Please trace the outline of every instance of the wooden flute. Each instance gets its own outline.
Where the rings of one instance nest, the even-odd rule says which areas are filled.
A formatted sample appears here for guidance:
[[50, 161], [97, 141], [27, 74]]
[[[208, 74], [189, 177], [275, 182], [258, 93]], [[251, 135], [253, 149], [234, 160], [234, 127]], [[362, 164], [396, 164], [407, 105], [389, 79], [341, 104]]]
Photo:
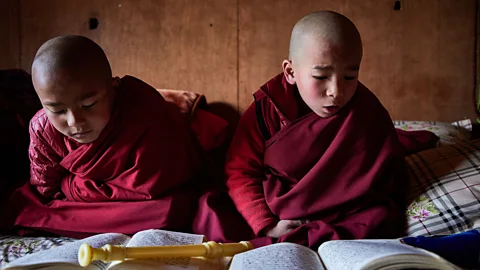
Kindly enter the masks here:
[[242, 241], [238, 243], [217, 243], [213, 241], [209, 241], [198, 245], [159, 246], [130, 247], [110, 245], [108, 244], [100, 248], [93, 248], [88, 244], [82, 244], [79, 249], [78, 256], [79, 264], [83, 267], [88, 266], [92, 261], [101, 260], [105, 262], [116, 261], [123, 261], [129, 259], [157, 259], [164, 258], [187, 257], [194, 257], [217, 258], [230, 256], [253, 249], [253, 245], [247, 241]]

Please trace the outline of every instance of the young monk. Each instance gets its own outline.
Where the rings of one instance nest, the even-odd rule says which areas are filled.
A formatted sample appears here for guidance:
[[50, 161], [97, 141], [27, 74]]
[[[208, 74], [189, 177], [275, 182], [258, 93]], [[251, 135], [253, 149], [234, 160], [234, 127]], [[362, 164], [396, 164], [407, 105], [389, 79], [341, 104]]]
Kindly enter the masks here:
[[156, 198], [182, 183], [189, 181], [200, 163], [187, 124], [182, 118], [179, 111], [174, 105], [167, 103], [155, 89], [133, 77], [113, 78], [108, 60], [100, 47], [87, 38], [78, 36], [64, 36], [50, 40], [40, 47], [32, 66], [32, 77], [34, 86], [43, 106], [30, 122], [31, 143], [29, 152], [31, 161], [31, 183], [44, 197], [63, 198], [69, 201], [135, 201]]
[[[209, 136], [213, 132], [201, 132], [202, 126], [213, 125], [213, 115], [200, 119], [206, 112], [195, 115], [197, 120], [189, 125], [177, 105], [168, 102], [152, 87], [133, 77], [113, 78], [108, 60], [102, 49], [88, 38], [79, 36], [61, 36], [50, 40], [41, 46], [36, 55], [32, 67], [33, 85], [43, 107], [30, 122], [30, 149], [31, 173], [29, 183], [14, 192], [0, 221], [0, 229], [13, 231], [23, 234], [50, 232], [59, 235], [81, 238], [99, 233], [115, 232], [131, 234], [148, 229], [164, 229], [204, 234], [208, 239], [221, 242], [247, 240], [254, 237], [252, 230], [236, 210], [228, 195], [210, 187], [213, 168], [208, 164], [205, 152], [212, 149]], [[196, 141], [191, 133], [198, 135]]]
[[30, 144], [29, 153], [31, 164], [30, 183], [15, 192], [10, 200], [6, 219], [2, 222], [5, 227], [24, 227], [44, 230], [71, 236], [112, 231], [130, 233], [149, 228], [179, 228], [187, 225], [194, 199], [186, 187], [197, 177], [202, 162], [196, 145], [186, 122], [175, 105], [166, 102], [155, 89], [134, 77], [112, 78], [111, 68], [104, 52], [96, 43], [83, 36], [61, 36], [49, 40], [39, 48], [32, 65], [32, 77], [34, 86], [43, 107], [30, 121]]
[[401, 236], [403, 231], [405, 204], [406, 175], [402, 150], [389, 114], [372, 92], [357, 80], [362, 57], [362, 44], [360, 35], [354, 24], [344, 16], [330, 11], [322, 11], [307, 15], [296, 24], [291, 35], [288, 60], [282, 61], [283, 72], [270, 80], [254, 94], [255, 100], [242, 116], [228, 155], [226, 170], [229, 193], [237, 208], [258, 236], [267, 236], [268, 243], [287, 241], [299, 243], [314, 248], [326, 240], [361, 238], [389, 238]]

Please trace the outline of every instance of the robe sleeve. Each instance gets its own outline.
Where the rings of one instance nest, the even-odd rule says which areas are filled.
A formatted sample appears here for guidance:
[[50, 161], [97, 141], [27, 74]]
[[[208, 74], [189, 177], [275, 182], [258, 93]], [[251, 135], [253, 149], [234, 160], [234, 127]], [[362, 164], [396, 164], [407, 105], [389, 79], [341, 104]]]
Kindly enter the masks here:
[[42, 127], [40, 118], [34, 117], [30, 123], [29, 129], [30, 137], [29, 153], [30, 165], [30, 182], [42, 196], [48, 198], [61, 199], [65, 197], [61, 191], [61, 182], [64, 176], [69, 173], [60, 165], [61, 158], [47, 141], [46, 132]]
[[277, 223], [278, 219], [271, 211], [266, 202], [263, 189], [263, 181], [266, 179], [263, 159], [265, 143], [258, 126], [256, 116], [255, 104], [252, 104], [243, 115], [240, 121], [228, 153], [226, 164], [226, 168], [227, 186], [231, 197], [238, 210], [243, 216], [256, 234], [257, 235], [261, 234], [264, 229]]

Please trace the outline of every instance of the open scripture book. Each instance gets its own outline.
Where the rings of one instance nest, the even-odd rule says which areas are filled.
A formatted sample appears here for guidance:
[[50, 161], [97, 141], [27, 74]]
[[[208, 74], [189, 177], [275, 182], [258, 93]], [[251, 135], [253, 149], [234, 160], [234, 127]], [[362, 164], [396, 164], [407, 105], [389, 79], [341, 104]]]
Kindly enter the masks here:
[[248, 251], [237, 255], [233, 258], [230, 269], [279, 269], [277, 270], [301, 269], [322, 270], [320, 269], [344, 270], [377, 270], [410, 269], [428, 269], [451, 270], [461, 269], [433, 253], [401, 243], [400, 240], [337, 240], [323, 243], [316, 252], [310, 249], [300, 245], [289, 243], [280, 243]]
[[248, 269], [311, 269], [360, 270], [367, 269], [371, 270], [382, 269], [429, 269], [452, 270], [462, 269], [430, 252], [403, 244], [398, 240], [339, 240], [325, 242], [315, 251], [301, 245], [290, 243], [280, 243], [251, 250], [236, 255], [231, 258], [205, 259], [200, 257], [188, 258], [178, 258], [147, 260], [128, 260], [121, 262], [112, 262], [94, 261], [86, 268], [81, 267], [78, 262], [78, 252], [81, 245], [86, 242], [96, 249], [107, 244], [131, 247], [191, 245], [200, 244], [206, 241], [204, 235], [199, 235], [158, 230], [148, 230], [139, 232], [131, 237], [116, 233], [101, 234], [80, 240], [47, 250], [28, 255], [14, 261], [3, 269], [93, 269], [97, 270], [142, 269], [146, 270], [153, 269], [229, 269], [233, 270]]

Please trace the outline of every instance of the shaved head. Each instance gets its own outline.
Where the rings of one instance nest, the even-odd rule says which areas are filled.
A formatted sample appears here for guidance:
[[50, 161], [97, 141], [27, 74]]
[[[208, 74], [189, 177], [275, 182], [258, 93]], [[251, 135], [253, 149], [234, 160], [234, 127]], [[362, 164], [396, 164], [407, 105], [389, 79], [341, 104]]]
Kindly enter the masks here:
[[335, 44], [348, 44], [350, 48], [355, 48], [361, 56], [362, 50], [362, 44], [360, 35], [354, 24], [346, 17], [338, 13], [331, 11], [320, 11], [314, 13], [308, 14], [295, 24], [291, 35], [289, 51], [289, 59], [293, 61], [300, 60], [303, 55], [303, 48], [307, 41], [314, 41]]
[[96, 75], [98, 79], [110, 80], [112, 76], [111, 68], [107, 58], [101, 47], [91, 40], [82, 36], [68, 35], [53, 38], [44, 43], [38, 50], [34, 59], [32, 67], [32, 74], [39, 73], [44, 76], [50, 77], [49, 74], [63, 71], [67, 73], [81, 73], [87, 70], [91, 73]]
[[56, 37], [47, 41], [38, 49], [32, 65], [32, 81], [49, 120], [59, 132], [81, 143], [89, 143], [95, 141], [109, 121], [113, 107], [116, 83], [112, 76], [111, 66], [102, 48], [91, 40], [82, 36], [69, 35]]
[[354, 24], [346, 17], [338, 13], [330, 11], [321, 11], [306, 15], [295, 24], [291, 35], [288, 59], [284, 60], [282, 64], [285, 77], [288, 83], [295, 85], [305, 104], [320, 117], [329, 117], [334, 115], [342, 109], [354, 96], [358, 83], [359, 70], [363, 52], [360, 34]]

